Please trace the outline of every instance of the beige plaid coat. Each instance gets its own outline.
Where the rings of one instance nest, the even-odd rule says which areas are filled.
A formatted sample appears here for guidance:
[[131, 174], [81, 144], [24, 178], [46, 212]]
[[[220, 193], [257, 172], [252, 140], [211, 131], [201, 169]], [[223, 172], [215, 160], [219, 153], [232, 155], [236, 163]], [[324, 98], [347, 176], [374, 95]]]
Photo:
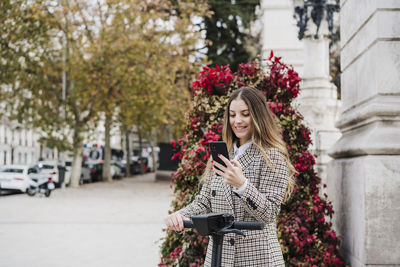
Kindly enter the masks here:
[[[236, 221], [261, 221], [265, 223], [265, 228], [262, 230], [248, 231], [243, 231], [246, 235], [245, 237], [233, 234], [228, 234], [224, 236], [222, 263], [223, 267], [234, 267], [248, 266], [255, 267], [259, 266], [264, 267], [278, 267], [285, 266], [279, 242], [278, 241], [276, 231], [276, 218], [280, 211], [280, 207], [284, 197], [288, 181], [288, 168], [283, 154], [274, 148], [265, 151], [271, 160], [273, 168], [269, 166], [256, 146], [253, 143], [238, 159], [242, 167], [243, 172], [248, 181], [246, 189], [242, 197], [237, 196], [232, 190], [232, 186], [225, 184], [221, 178], [212, 173], [210, 178], [203, 185], [201, 191], [192, 203], [178, 211], [183, 215], [190, 218], [191, 216], [209, 213], [226, 213], [233, 214]], [[211, 266], [212, 240], [210, 240], [205, 261], [205, 266]]]

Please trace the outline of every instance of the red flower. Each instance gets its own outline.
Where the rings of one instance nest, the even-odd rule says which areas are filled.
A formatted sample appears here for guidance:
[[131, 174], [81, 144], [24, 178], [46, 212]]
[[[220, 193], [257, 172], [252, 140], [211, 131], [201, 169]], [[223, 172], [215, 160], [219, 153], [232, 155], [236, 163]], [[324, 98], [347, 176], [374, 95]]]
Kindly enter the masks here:
[[183, 158], [183, 154], [182, 151], [180, 151], [176, 153], [172, 156], [171, 160], [175, 160], [177, 158], [182, 159]]
[[254, 76], [259, 70], [259, 69], [255, 64], [254, 62], [247, 62], [249, 63], [245, 63], [239, 64], [238, 69], [239, 67], [239, 75], [242, 76], [244, 75], [249, 76]]
[[272, 60], [272, 59], [274, 56], [273, 50], [270, 51], [270, 55], [268, 59], [268, 60]]
[[175, 140], [171, 140], [171, 145], [174, 147], [172, 148], [176, 148], [176, 144]]
[[202, 71], [198, 75], [198, 79], [192, 83], [192, 88], [195, 90], [207, 89], [208, 94], [210, 95], [215, 93], [215, 88], [218, 87], [225, 89], [231, 82], [233, 78], [233, 75], [229, 67], [229, 65], [223, 66], [216, 65], [215, 69], [211, 68], [207, 66], [204, 66]]

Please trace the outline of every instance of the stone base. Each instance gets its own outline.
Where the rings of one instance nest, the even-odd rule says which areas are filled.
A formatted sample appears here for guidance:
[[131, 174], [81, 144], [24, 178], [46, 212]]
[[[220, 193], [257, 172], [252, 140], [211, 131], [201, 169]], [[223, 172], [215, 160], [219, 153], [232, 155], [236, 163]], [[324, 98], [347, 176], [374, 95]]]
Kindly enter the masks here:
[[340, 159], [335, 159], [328, 164], [328, 195], [332, 202], [335, 213], [333, 224], [337, 234], [344, 238], [341, 248], [342, 254], [352, 267], [365, 266], [400, 266], [400, 159], [400, 155], [369, 155], [357, 157]]

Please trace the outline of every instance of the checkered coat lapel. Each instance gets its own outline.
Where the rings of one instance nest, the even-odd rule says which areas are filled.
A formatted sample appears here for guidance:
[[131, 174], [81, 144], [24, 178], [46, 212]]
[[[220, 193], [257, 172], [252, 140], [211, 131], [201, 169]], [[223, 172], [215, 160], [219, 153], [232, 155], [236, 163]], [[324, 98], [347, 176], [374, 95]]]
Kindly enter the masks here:
[[223, 181], [221, 177], [215, 177], [217, 178], [221, 188], [222, 188], [223, 192], [223, 193], [228, 204], [230, 209], [231, 209], [231, 214], [234, 214], [234, 208], [232, 198], [232, 186], [229, 185], [224, 182]]
[[[251, 144], [248, 149], [246, 149], [244, 153], [240, 156], [239, 156], [238, 160], [242, 168], [242, 170], [246, 170], [254, 161], [257, 155], [260, 153], [257, 147], [253, 144]], [[249, 177], [252, 178], [254, 177]]]
[[[252, 175], [254, 167], [253, 169], [252, 163], [253, 165], [257, 159], [257, 155], [259, 155], [259, 151], [257, 147], [253, 144], [252, 143], [238, 159], [237, 159], [240, 164], [242, 168], [243, 173], [250, 183], [257, 184], [258, 184], [257, 178]], [[241, 221], [243, 220], [245, 211], [243, 206], [240, 203], [240, 198], [234, 194], [232, 194], [232, 198], [234, 203], [235, 217], [236, 221]]]

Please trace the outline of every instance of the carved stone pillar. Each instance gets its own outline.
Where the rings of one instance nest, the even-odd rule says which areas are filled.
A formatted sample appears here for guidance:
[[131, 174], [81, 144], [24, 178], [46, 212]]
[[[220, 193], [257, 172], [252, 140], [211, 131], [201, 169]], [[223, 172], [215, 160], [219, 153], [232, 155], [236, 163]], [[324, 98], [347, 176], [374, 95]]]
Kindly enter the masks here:
[[400, 266], [400, 95], [400, 1], [378, 0], [361, 1], [357, 0], [341, 0], [340, 23], [341, 27], [342, 107], [342, 114], [337, 125], [343, 135], [336, 143], [329, 154], [335, 159], [328, 164], [328, 194], [333, 197], [333, 206], [335, 211], [334, 226], [339, 234], [345, 238], [342, 247], [343, 254], [353, 267], [364, 266]]
[[304, 63], [300, 95], [297, 101], [299, 110], [304, 117], [305, 122], [312, 132], [311, 136], [313, 143], [311, 149], [316, 156], [316, 171], [321, 178], [323, 183], [327, 184], [326, 166], [331, 159], [327, 153], [328, 149], [339, 139], [340, 133], [334, 125], [338, 118], [340, 106], [340, 100], [337, 99], [337, 91], [335, 86], [331, 82], [331, 78], [329, 72], [329, 49], [328, 28], [326, 20], [323, 20], [319, 30], [318, 39], [313, 38], [316, 32], [316, 27], [310, 19], [303, 39], [304, 47]]

